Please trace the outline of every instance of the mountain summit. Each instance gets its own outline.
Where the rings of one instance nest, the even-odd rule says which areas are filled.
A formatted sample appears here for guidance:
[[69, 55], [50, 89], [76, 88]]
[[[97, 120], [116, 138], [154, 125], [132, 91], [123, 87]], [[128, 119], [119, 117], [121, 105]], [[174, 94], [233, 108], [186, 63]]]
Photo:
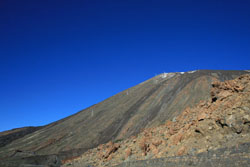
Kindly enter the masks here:
[[[110, 142], [114, 143], [137, 135], [145, 129], [158, 127], [160, 125], [164, 124], [168, 121], [179, 123], [180, 114], [187, 108], [192, 108], [202, 101], [211, 101], [211, 96], [210, 91], [212, 87], [212, 83], [229, 80], [233, 79], [241, 75], [250, 73], [247, 71], [234, 71], [212, 70], [197, 70], [197, 71], [166, 73], [158, 75], [140, 84], [119, 93], [97, 104], [83, 110], [71, 116], [42, 127], [29, 127], [12, 130], [0, 133], [0, 162], [0, 166], [17, 166], [20, 164], [28, 164], [47, 165], [52, 163], [55, 166], [60, 164], [62, 160], [81, 155], [83, 153], [102, 144]], [[216, 101], [218, 97], [215, 90], [213, 100]]]

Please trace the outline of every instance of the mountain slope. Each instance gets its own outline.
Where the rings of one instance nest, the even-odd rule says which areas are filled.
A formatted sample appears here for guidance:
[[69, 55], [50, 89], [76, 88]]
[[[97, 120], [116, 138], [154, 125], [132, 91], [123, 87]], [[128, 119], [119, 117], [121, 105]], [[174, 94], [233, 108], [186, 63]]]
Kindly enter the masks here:
[[207, 70], [199, 70], [190, 72], [180, 73], [161, 74], [138, 85], [128, 89], [101, 102], [64, 119], [58, 121], [45, 126], [40, 129], [16, 139], [0, 148], [0, 158], [12, 156], [16, 157], [20, 156], [23, 157], [27, 156], [55, 154], [65, 156], [74, 156], [108, 141], [113, 141], [123, 139], [139, 133], [142, 129], [157, 126], [163, 123], [167, 120], [173, 120], [187, 107], [192, 107], [200, 101], [210, 99], [209, 91], [211, 87], [211, 83], [216, 80], [222, 81], [232, 79], [243, 74], [248, 73], [248, 71], [229, 71]]

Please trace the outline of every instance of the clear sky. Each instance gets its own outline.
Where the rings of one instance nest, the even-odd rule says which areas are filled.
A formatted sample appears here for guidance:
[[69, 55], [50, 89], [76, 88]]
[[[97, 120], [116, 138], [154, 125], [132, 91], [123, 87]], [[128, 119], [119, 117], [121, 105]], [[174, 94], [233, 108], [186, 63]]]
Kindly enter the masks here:
[[162, 72], [188, 71], [198, 69], [230, 69], [241, 70], [250, 69], [250, 0], [162, 0], [78, 0], [0, 0], [0, 131], [18, 127], [43, 125], [70, 115], [78, 111], [101, 101], [123, 90], [133, 86]]

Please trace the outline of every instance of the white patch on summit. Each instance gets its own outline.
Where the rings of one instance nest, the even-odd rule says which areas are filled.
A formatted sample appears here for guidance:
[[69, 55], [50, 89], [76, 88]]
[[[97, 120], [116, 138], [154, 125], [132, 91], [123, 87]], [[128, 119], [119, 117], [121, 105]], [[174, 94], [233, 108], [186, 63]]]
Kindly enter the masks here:
[[159, 76], [164, 79], [165, 78], [170, 78], [174, 76], [176, 74], [172, 73], [164, 73]]
[[195, 71], [188, 71], [188, 73], [193, 73], [197, 71], [198, 70], [193, 70]]
[[243, 71], [250, 72], [250, 70], [245, 70]]
[[186, 72], [180, 72], [180, 74], [184, 74]]
[[166, 78], [168, 73], [163, 73], [161, 76], [161, 78]]

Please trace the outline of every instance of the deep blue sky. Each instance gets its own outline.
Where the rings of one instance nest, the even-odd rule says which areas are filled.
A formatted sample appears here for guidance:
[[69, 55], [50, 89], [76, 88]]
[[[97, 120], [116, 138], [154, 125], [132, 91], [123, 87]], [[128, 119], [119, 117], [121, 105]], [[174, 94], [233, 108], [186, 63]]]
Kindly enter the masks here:
[[70, 115], [78, 111], [101, 101], [121, 91], [163, 72], [185, 71], [197, 69], [235, 69], [239, 70], [250, 69], [250, 0], [222, 0], [199, 0], [195, 1], [189, 0], [111, 0], [57, 0], [0, 0], [0, 6], [0, 131], [18, 127], [43, 125]]

